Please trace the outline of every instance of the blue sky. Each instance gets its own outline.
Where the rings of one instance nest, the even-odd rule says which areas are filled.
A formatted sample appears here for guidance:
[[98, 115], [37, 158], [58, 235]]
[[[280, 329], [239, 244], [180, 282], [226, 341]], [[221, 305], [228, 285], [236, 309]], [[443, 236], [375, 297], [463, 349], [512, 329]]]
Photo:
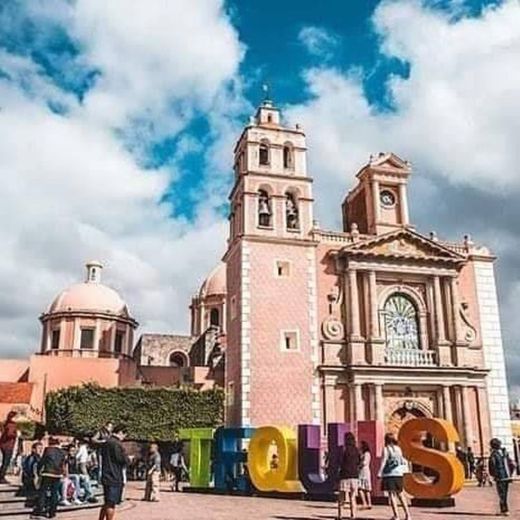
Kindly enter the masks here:
[[145, 330], [186, 332], [188, 325], [187, 301], [225, 248], [227, 197], [231, 184], [232, 147], [240, 129], [262, 97], [261, 84], [269, 82], [274, 100], [283, 108], [287, 122], [301, 122], [308, 135], [310, 168], [315, 179], [316, 214], [325, 227], [340, 227], [340, 200], [353, 183], [353, 175], [371, 153], [390, 150], [412, 161], [415, 171], [410, 190], [411, 216], [421, 232], [435, 229], [443, 238], [460, 240], [467, 232], [497, 252], [500, 299], [512, 386], [520, 396], [520, 354], [515, 347], [520, 337], [513, 324], [520, 309], [520, 273], [516, 256], [520, 241], [518, 200], [520, 177], [514, 165], [518, 164], [519, 100], [520, 7], [515, 0], [359, 0], [326, 2], [325, 7], [313, 1], [190, 0], [127, 2], [123, 0], [14, 0], [0, 3], [0, 166], [4, 191], [0, 217], [11, 224], [0, 229], [4, 252], [0, 260], [0, 352], [19, 356], [35, 350], [39, 329], [36, 318], [59, 289], [81, 277], [81, 264], [91, 256], [105, 260], [107, 281], [123, 293]]

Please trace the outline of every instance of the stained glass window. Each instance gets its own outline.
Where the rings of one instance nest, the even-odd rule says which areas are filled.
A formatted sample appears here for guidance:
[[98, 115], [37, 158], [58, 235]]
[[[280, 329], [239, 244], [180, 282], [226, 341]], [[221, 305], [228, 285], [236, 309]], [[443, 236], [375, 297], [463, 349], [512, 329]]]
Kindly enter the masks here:
[[398, 293], [389, 297], [384, 306], [385, 328], [388, 347], [399, 349], [419, 349], [419, 343], [417, 311], [413, 302], [407, 296]]

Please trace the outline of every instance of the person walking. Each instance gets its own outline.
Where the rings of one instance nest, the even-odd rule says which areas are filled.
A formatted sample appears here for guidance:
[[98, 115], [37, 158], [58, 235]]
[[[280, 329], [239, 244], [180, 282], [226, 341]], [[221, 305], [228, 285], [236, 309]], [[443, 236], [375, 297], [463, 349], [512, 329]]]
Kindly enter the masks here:
[[61, 481], [64, 475], [64, 470], [66, 455], [64, 451], [59, 447], [59, 439], [50, 436], [49, 441], [49, 445], [44, 451], [38, 467], [41, 480], [37, 501], [31, 518], [55, 518], [60, 497], [60, 491]]
[[469, 479], [473, 479], [475, 474], [475, 456], [471, 447], [468, 447], [466, 456], [467, 460], [468, 471]]
[[160, 486], [161, 464], [161, 457], [157, 443], [152, 443], [150, 447], [147, 465], [147, 472], [145, 492], [144, 501], [160, 502]]
[[339, 520], [342, 518], [342, 505], [346, 503], [347, 495], [349, 500], [350, 518], [355, 518], [357, 505], [356, 502], [359, 483], [359, 472], [361, 460], [361, 455], [356, 445], [356, 441], [353, 433], [347, 432], [344, 438], [344, 446], [339, 469], [340, 485], [340, 491], [338, 497], [338, 514]]
[[469, 478], [468, 463], [468, 459], [467, 454], [460, 445], [457, 445], [456, 450], [456, 456], [459, 460], [463, 466], [464, 470], [465, 479], [467, 480]]
[[130, 461], [123, 447], [122, 442], [126, 436], [125, 429], [121, 426], [117, 426], [113, 428], [111, 436], [101, 445], [101, 482], [103, 487], [104, 503], [100, 511], [99, 520], [113, 520], [115, 517], [116, 506], [120, 504], [122, 500], [124, 481], [124, 468], [128, 467]]
[[15, 420], [17, 413], [16, 411], [12, 410], [7, 415], [0, 437], [0, 450], [2, 457], [2, 462], [0, 468], [0, 484], [9, 484], [6, 478], [7, 472], [13, 456], [18, 436], [18, 432]]
[[382, 479], [382, 490], [387, 492], [393, 515], [392, 520], [399, 520], [398, 503], [400, 503], [405, 513], [405, 520], [411, 520], [410, 512], [404, 492], [403, 483], [403, 475], [409, 471], [407, 462], [393, 434], [386, 434], [384, 440], [384, 446], [381, 465], [378, 476]]
[[498, 438], [493, 438], [490, 442], [491, 453], [489, 459], [489, 473], [495, 480], [497, 492], [499, 498], [500, 512], [503, 516], [509, 516], [508, 493], [515, 467], [514, 463]]
[[173, 451], [170, 459], [170, 463], [172, 470], [174, 479], [174, 483], [172, 485], [172, 490], [179, 492], [179, 484], [181, 483], [183, 476], [183, 472], [186, 473], [188, 472], [184, 459], [182, 449], [183, 451], [183, 445], [181, 441], [179, 441], [176, 435], [176, 439], [173, 444]]
[[361, 458], [359, 474], [359, 494], [361, 501], [362, 509], [372, 509], [371, 490], [372, 492], [371, 471], [371, 455], [369, 446], [366, 441], [362, 441], [360, 446]]

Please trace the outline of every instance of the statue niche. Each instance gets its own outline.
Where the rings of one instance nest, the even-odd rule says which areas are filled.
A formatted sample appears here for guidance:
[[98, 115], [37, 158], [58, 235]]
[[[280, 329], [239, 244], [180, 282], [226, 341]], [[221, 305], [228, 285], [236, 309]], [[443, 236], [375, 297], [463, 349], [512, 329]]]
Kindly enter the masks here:
[[286, 193], [286, 225], [287, 229], [292, 230], [299, 230], [299, 216], [298, 207], [294, 195], [291, 193]]

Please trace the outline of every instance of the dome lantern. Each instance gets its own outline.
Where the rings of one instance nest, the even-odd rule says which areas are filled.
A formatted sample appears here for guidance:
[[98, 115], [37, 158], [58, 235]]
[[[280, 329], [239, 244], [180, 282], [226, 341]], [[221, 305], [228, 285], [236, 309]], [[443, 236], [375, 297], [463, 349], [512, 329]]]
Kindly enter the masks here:
[[103, 265], [99, 261], [93, 260], [86, 263], [87, 274], [86, 283], [100, 283], [101, 279], [101, 270], [103, 269]]

